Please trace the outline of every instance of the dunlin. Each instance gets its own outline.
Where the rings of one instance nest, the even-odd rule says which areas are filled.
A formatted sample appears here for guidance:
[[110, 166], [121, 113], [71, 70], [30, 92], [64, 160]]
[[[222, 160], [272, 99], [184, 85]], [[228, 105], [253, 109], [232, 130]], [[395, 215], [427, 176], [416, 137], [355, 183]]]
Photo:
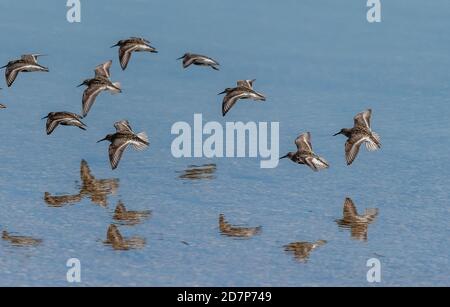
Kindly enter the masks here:
[[39, 56], [43, 56], [40, 54], [25, 54], [27, 55], [22, 55], [20, 59], [11, 61], [7, 64], [1, 68], [6, 68], [5, 72], [6, 82], [9, 88], [14, 82], [19, 72], [36, 72], [34, 71], [48, 72], [49, 70], [48, 68], [38, 64], [37, 60]]
[[279, 159], [288, 158], [294, 162], [300, 164], [304, 164], [308, 166], [313, 170], [318, 171], [322, 169], [328, 168], [329, 166], [328, 162], [323, 158], [315, 154], [312, 150], [311, 140], [311, 136], [309, 131], [298, 136], [295, 142], [297, 148], [297, 152], [290, 152], [284, 156]]
[[197, 54], [190, 53], [186, 53], [181, 57], [176, 60], [178, 60], [183, 59], [182, 64], [183, 64], [183, 68], [186, 68], [193, 64], [193, 65], [204, 66], [208, 66], [215, 70], [219, 70], [220, 69], [216, 66], [221, 66], [218, 62], [213, 59], [206, 56]]
[[110, 77], [110, 68], [112, 64], [112, 61], [108, 61], [104, 63], [99, 65], [95, 69], [95, 77], [93, 78], [84, 80], [78, 87], [83, 86], [83, 85], [87, 86], [83, 94], [82, 103], [82, 108], [83, 118], [87, 115], [90, 109], [95, 101], [96, 97], [103, 91], [109, 91], [114, 94], [115, 93], [122, 93], [121, 87], [119, 82], [111, 82]]
[[58, 125], [70, 126], [74, 126], [78, 127], [83, 130], [86, 130], [86, 126], [81, 120], [82, 117], [77, 114], [69, 112], [50, 112], [48, 115], [42, 118], [43, 119], [47, 118], [46, 127], [46, 132], [49, 136]]
[[132, 52], [147, 52], [156, 53], [158, 52], [155, 48], [151, 46], [149, 41], [143, 38], [133, 37], [127, 39], [121, 40], [110, 48], [119, 46], [119, 57], [121, 68], [125, 70], [131, 57]]
[[357, 114], [354, 118], [354, 128], [345, 128], [341, 129], [338, 133], [334, 134], [334, 136], [341, 134], [345, 135], [348, 139], [345, 144], [345, 154], [348, 165], [352, 164], [358, 154], [361, 144], [365, 143], [366, 147], [369, 151], [374, 151], [381, 148], [380, 138], [379, 135], [371, 130], [371, 114], [373, 110], [369, 109], [365, 111]]
[[143, 132], [136, 134], [133, 132], [127, 120], [123, 120], [115, 123], [114, 126], [116, 129], [116, 133], [107, 135], [96, 143], [107, 140], [111, 142], [109, 146], [109, 156], [110, 162], [112, 169], [115, 169], [118, 165], [122, 155], [125, 149], [131, 144], [137, 150], [142, 150], [149, 146], [148, 138], [145, 132]]
[[227, 88], [222, 92], [218, 94], [226, 94], [223, 99], [222, 108], [222, 113], [224, 117], [227, 113], [235, 104], [239, 99], [251, 99], [257, 101], [265, 101], [266, 97], [262, 94], [257, 92], [253, 89], [253, 82], [256, 80], [238, 80], [237, 83], [237, 87], [231, 88]]

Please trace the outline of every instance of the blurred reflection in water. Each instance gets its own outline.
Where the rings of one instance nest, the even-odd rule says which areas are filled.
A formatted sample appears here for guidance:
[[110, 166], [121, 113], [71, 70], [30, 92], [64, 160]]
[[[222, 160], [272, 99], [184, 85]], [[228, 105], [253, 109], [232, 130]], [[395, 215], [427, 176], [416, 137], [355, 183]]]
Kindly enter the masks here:
[[290, 243], [284, 246], [284, 249], [286, 252], [293, 253], [295, 259], [299, 261], [300, 262], [306, 263], [308, 260], [311, 252], [315, 249], [327, 243], [327, 241], [323, 240], [319, 240], [313, 243], [307, 242], [296, 242]]
[[219, 218], [219, 229], [221, 234], [226, 236], [244, 238], [248, 238], [260, 233], [262, 228], [261, 226], [255, 227], [244, 227], [234, 226], [228, 223], [225, 219], [224, 215], [220, 213]]
[[42, 243], [42, 240], [26, 236], [14, 236], [10, 234], [6, 231], [2, 231], [2, 239], [11, 243], [12, 245], [17, 246], [34, 246], [38, 245]]
[[214, 174], [216, 171], [216, 165], [214, 164], [207, 164], [199, 166], [195, 165], [191, 165], [185, 170], [178, 173], [181, 173], [178, 178], [180, 179], [193, 180], [211, 179], [215, 179], [216, 178]]
[[82, 159], [80, 169], [80, 175], [82, 183], [80, 190], [80, 195], [90, 197], [91, 201], [101, 206], [106, 207], [107, 205], [107, 196], [110, 194], [115, 194], [119, 186], [119, 179], [115, 178], [111, 179], [96, 179], [91, 173], [88, 165], [86, 161]]
[[80, 194], [73, 195], [69, 195], [53, 196], [48, 192], [45, 192], [44, 196], [44, 200], [47, 204], [48, 206], [53, 207], [61, 207], [67, 204], [71, 204], [75, 203], [80, 202], [82, 198]]
[[358, 240], [367, 241], [368, 237], [368, 228], [369, 224], [373, 222], [378, 214], [378, 209], [366, 209], [365, 214], [361, 215], [358, 215], [356, 207], [353, 202], [351, 198], [346, 198], [344, 203], [343, 214], [343, 218], [335, 221], [339, 227], [346, 229], [350, 229], [351, 233], [351, 237]]
[[115, 250], [125, 250], [142, 248], [146, 245], [146, 240], [140, 237], [136, 237], [124, 238], [121, 234], [119, 230], [116, 225], [110, 224], [107, 231], [107, 238], [104, 242], [105, 245], [110, 245]]
[[123, 201], [119, 201], [114, 212], [114, 214], [113, 219], [121, 223], [129, 225], [135, 225], [150, 217], [151, 215], [151, 211], [147, 210], [141, 211], [135, 211], [127, 210], [125, 206], [122, 202]]
[[93, 203], [97, 204], [103, 207], [107, 207], [107, 196], [110, 194], [115, 194], [119, 186], [119, 180], [114, 178], [112, 179], [96, 179], [92, 174], [86, 161], [82, 159], [80, 169], [81, 186], [78, 194], [68, 195], [52, 195], [48, 192], [45, 192], [44, 196], [44, 200], [49, 207], [61, 207], [65, 205], [80, 202], [83, 197], [89, 197]]

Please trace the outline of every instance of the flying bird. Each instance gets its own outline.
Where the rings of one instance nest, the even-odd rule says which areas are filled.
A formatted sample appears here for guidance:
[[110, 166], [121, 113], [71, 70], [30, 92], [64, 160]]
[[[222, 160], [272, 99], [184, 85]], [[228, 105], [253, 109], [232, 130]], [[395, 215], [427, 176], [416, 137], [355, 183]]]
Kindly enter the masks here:
[[304, 164], [310, 167], [312, 170], [317, 171], [328, 168], [329, 166], [328, 162], [324, 158], [320, 157], [313, 152], [311, 142], [311, 136], [309, 131], [300, 135], [296, 138], [295, 143], [297, 147], [297, 152], [290, 152], [284, 156], [279, 159], [288, 158], [294, 162], [300, 164]]
[[257, 101], [265, 101], [266, 97], [262, 94], [257, 92], [253, 89], [253, 84], [255, 80], [241, 80], [237, 81], [237, 87], [231, 88], [227, 88], [222, 92], [218, 95], [226, 94], [223, 99], [222, 108], [222, 113], [224, 117], [227, 113], [235, 104], [239, 99], [251, 99]]
[[220, 64], [212, 58], [202, 55], [190, 53], [186, 53], [181, 57], [176, 60], [180, 60], [183, 59], [182, 64], [183, 64], [183, 68], [187, 68], [188, 67], [192, 64], [200, 66], [208, 66], [215, 70], [219, 70], [220, 69], [216, 66], [220, 66]]
[[354, 118], [354, 128], [345, 128], [341, 129], [338, 133], [334, 134], [334, 136], [341, 134], [345, 135], [348, 138], [345, 144], [345, 153], [347, 164], [348, 165], [352, 164], [358, 154], [361, 144], [365, 143], [366, 147], [369, 151], [374, 151], [381, 148], [381, 144], [379, 135], [371, 130], [371, 115], [372, 111], [373, 110], [369, 109], [365, 111], [357, 114]]
[[84, 80], [78, 87], [83, 86], [83, 85], [87, 86], [83, 94], [82, 101], [82, 112], [83, 117], [85, 117], [94, 103], [97, 96], [103, 91], [109, 91], [114, 94], [122, 92], [121, 87], [119, 82], [111, 82], [110, 77], [110, 68], [112, 64], [111, 60], [99, 65], [95, 67], [95, 77], [93, 78]]
[[123, 120], [115, 123], [114, 126], [116, 129], [116, 133], [107, 135], [96, 143], [107, 140], [111, 142], [109, 146], [109, 157], [111, 166], [113, 170], [118, 166], [119, 162], [124, 151], [130, 144], [137, 150], [142, 150], [149, 146], [148, 138], [145, 132], [135, 134], [127, 120]]
[[69, 112], [50, 112], [49, 114], [41, 119], [43, 119], [47, 118], [46, 127], [46, 132], [49, 136], [58, 125], [70, 126], [74, 126], [78, 127], [83, 130], [86, 130], [86, 126], [81, 120], [81, 116], [77, 114]]
[[7, 64], [0, 68], [5, 68], [5, 75], [7, 86], [10, 87], [14, 82], [19, 72], [36, 72], [34, 71], [48, 72], [49, 70], [48, 68], [41, 65], [37, 62], [39, 56], [44, 56], [41, 54], [25, 54], [27, 55], [22, 55], [20, 59], [11, 61]]
[[151, 46], [149, 41], [144, 38], [132, 37], [128, 39], [121, 40], [111, 47], [111, 48], [119, 46], [119, 57], [120, 63], [122, 70], [125, 70], [131, 57], [132, 52], [147, 52], [156, 53], [158, 52], [155, 48]]

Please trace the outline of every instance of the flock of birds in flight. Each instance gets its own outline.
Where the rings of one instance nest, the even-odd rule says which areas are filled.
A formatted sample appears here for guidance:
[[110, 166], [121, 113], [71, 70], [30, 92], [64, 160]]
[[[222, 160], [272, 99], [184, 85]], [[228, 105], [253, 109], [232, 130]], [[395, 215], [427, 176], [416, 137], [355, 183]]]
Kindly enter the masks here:
[[[82, 115], [70, 112], [51, 112], [42, 119], [47, 119], [46, 126], [46, 134], [51, 134], [58, 125], [73, 126], [85, 130], [86, 126], [82, 121], [89, 113], [97, 97], [101, 92], [108, 91], [114, 94], [122, 92], [120, 83], [111, 81], [110, 69], [112, 65], [111, 60], [95, 67], [95, 73], [94, 77], [83, 81], [79, 86], [86, 86], [82, 96]], [[334, 135], [342, 134], [348, 138], [345, 144], [345, 156], [348, 165], [352, 164], [358, 154], [360, 146], [364, 143], [370, 152], [381, 148], [380, 137], [371, 128], [371, 109], [357, 114], [354, 118], [354, 126], [350, 128], [344, 128]], [[142, 150], [149, 146], [149, 141], [145, 132], [135, 133], [126, 119], [114, 123], [115, 133], [107, 135], [97, 142], [106, 141], [110, 142], [108, 153], [112, 169], [117, 168], [124, 151], [131, 144], [136, 150]], [[325, 159], [315, 154], [312, 149], [310, 131], [298, 136], [295, 141], [297, 151], [288, 153], [279, 159], [288, 158], [296, 163], [306, 165], [315, 171], [328, 168], [329, 164]], [[256, 101], [265, 101], [267, 97], [253, 89], [254, 79], [252, 80], [241, 80], [237, 81], [236, 87], [226, 89], [218, 95], [225, 94], [222, 103], [222, 116], [226, 115], [239, 99], [250, 99]], [[38, 58], [41, 54], [22, 55], [20, 59], [11, 61], [1, 68], [5, 68], [5, 75], [7, 86], [11, 87], [20, 72], [49, 72], [48, 68], [38, 63]], [[142, 52], [157, 53], [158, 51], [145, 38], [131, 37], [131, 38], [119, 41], [110, 48], [119, 47], [119, 60], [122, 70], [126, 69], [131, 58], [132, 52]], [[212, 58], [202, 55], [190, 53], [186, 53], [177, 60], [182, 60], [183, 69], [193, 65], [209, 67], [218, 71], [220, 64]], [[4, 104], [0, 104], [0, 108], [6, 108]]]
[[[98, 95], [106, 90], [116, 95], [122, 92], [120, 83], [111, 81], [110, 69], [112, 65], [111, 60], [94, 67], [95, 77], [84, 80], [78, 87], [85, 86], [82, 98], [82, 110], [81, 115], [65, 111], [48, 113], [43, 119], [47, 119], [46, 124], [46, 132], [49, 136], [59, 125], [66, 126], [74, 126], [86, 131], [86, 124], [82, 121], [89, 113]], [[333, 136], [341, 134], [347, 137], [345, 145], [345, 155], [348, 166], [353, 163], [363, 143], [370, 152], [381, 148], [380, 137], [371, 128], [371, 118], [372, 110], [368, 109], [354, 116], [354, 124], [352, 128], [343, 128]], [[91, 175], [86, 162], [82, 161], [80, 172], [83, 184], [78, 194], [65, 196], [54, 196], [46, 192], [44, 198], [47, 204], [58, 207], [68, 203], [79, 202], [83, 196], [89, 196], [93, 201], [102, 205], [106, 205], [106, 196], [117, 188], [117, 182], [113, 180], [98, 180]], [[149, 146], [149, 139], [145, 132], [135, 133], [126, 119], [114, 123], [115, 133], [109, 134], [97, 142], [110, 141], [108, 153], [112, 170], [116, 169], [126, 148], [131, 145], [138, 150], [143, 150]], [[343, 211], [343, 219], [336, 221], [340, 227], [351, 228], [352, 237], [362, 240], [367, 240], [367, 227], [374, 220], [378, 213], [377, 209], [369, 209], [363, 214], [359, 214], [351, 198], [346, 198]], [[312, 148], [310, 132], [300, 134], [295, 140], [297, 151], [288, 153], [279, 159], [287, 158], [296, 163], [305, 165], [316, 171], [328, 168], [329, 164], [325, 159], [314, 153]], [[254, 90], [254, 80], [238, 80], [235, 87], [227, 88], [218, 95], [225, 94], [222, 103], [222, 116], [226, 115], [239, 99], [250, 99], [256, 101], [266, 101], [266, 96]], [[6, 86], [11, 87], [20, 72], [49, 72], [48, 68], [38, 63], [38, 59], [42, 54], [23, 54], [20, 59], [11, 61], [1, 68], [5, 68]], [[157, 53], [158, 51], [144, 38], [131, 37], [131, 38], [119, 41], [110, 48], [119, 47], [119, 60], [122, 71], [127, 68], [133, 52], [142, 52]], [[105, 243], [110, 244], [116, 249], [127, 249], [145, 244], [145, 240], [138, 238], [128, 240], [124, 239], [115, 225], [111, 224], [108, 229]], [[227, 222], [222, 213], [219, 217], [219, 229], [222, 235], [234, 237], [250, 237], [257, 234], [261, 231], [261, 227], [245, 227], [235, 226]], [[284, 246], [286, 251], [293, 252], [295, 257], [301, 261], [307, 261], [311, 251], [325, 244], [326, 240], [319, 240], [315, 242], [294, 242]], [[220, 64], [212, 58], [202, 55], [190, 53], [186, 53], [176, 60], [182, 60], [183, 69], [193, 65], [210, 67], [214, 70], [219, 70]], [[113, 219], [120, 221], [127, 221], [132, 224], [140, 222], [141, 219], [149, 216], [150, 212], [128, 211], [122, 203], [118, 203]], [[215, 165], [187, 171], [180, 178], [192, 179], [203, 178], [210, 178], [215, 169]], [[32, 245], [39, 244], [42, 240], [21, 236], [14, 236], [3, 230], [1, 238], [18, 245]], [[5, 104], [0, 104], [0, 108], [6, 108]], [[207, 177], [197, 177], [204, 174]]]

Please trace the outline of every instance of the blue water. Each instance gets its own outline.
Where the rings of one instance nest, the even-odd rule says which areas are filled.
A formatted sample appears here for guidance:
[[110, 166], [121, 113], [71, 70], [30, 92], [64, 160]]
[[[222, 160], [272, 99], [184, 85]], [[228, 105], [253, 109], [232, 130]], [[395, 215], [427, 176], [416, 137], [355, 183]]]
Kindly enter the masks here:
[[[366, 260], [375, 257], [381, 261], [381, 286], [450, 285], [449, 202], [450, 124], [445, 116], [450, 113], [450, 78], [449, 1], [382, 0], [382, 23], [367, 23], [365, 1], [306, 0], [302, 1], [189, 1], [82, 1], [82, 23], [67, 23], [65, 1], [44, 1], [4, 0], [0, 2], [1, 47], [0, 62], [5, 64], [23, 53], [36, 52], [49, 54], [39, 59], [51, 72], [20, 74], [12, 87], [0, 91], [0, 101], [9, 107], [0, 111], [1, 144], [0, 149], [0, 230], [44, 240], [38, 246], [17, 246], [0, 239], [0, 286], [24, 285], [66, 286], [67, 259], [79, 258], [82, 266], [81, 285], [200, 286], [368, 286]], [[171, 125], [178, 121], [193, 122], [193, 113], [202, 113], [204, 121], [280, 121], [280, 155], [294, 149], [293, 141], [300, 132], [311, 131], [314, 150], [330, 162], [330, 169], [317, 173], [284, 159], [276, 169], [259, 169], [259, 159], [174, 159], [171, 154]], [[45, 121], [39, 119], [51, 111], [81, 112], [82, 89], [75, 86], [92, 74], [93, 66], [113, 58], [112, 81], [121, 81], [124, 93], [117, 95], [101, 94], [86, 119], [87, 132], [71, 127], [58, 127], [50, 137], [45, 134]], [[347, 168], [343, 154], [345, 138], [330, 136], [343, 127], [351, 127], [353, 115], [369, 107], [373, 108], [372, 127], [382, 137], [383, 149], [370, 153], [363, 148], [353, 165]], [[85, 159], [96, 179], [119, 178], [117, 193], [107, 196], [108, 208], [101, 207], [86, 197], [76, 204], [55, 208], [44, 203], [44, 192], [54, 195], [77, 194], [80, 188], [80, 160]], [[113, 122], [126, 117], [136, 131], [147, 131], [151, 145], [145, 152], [126, 151], [117, 171], [110, 170], [106, 144], [94, 142], [114, 131]], [[120, 199], [131, 210], [152, 210], [152, 216], [138, 225], [118, 225], [123, 236], [145, 238], [145, 247], [120, 252], [103, 243], [115, 206]], [[367, 208], [378, 208], [379, 214], [368, 228], [367, 241], [353, 239], [349, 230], [340, 228], [334, 220], [342, 218], [343, 199], [351, 196], [361, 214]], [[240, 79], [256, 78], [255, 88], [269, 97], [265, 103], [240, 102], [222, 119], [221, 98], [216, 94]], [[126, 71], [119, 68], [116, 49], [109, 49], [117, 40], [135, 35], [149, 38], [159, 54], [134, 54]], [[208, 55], [221, 62], [221, 72], [194, 66], [184, 71], [175, 59], [188, 50]], [[217, 221], [221, 212], [231, 224], [251, 227], [262, 226], [262, 233], [244, 240], [221, 235]], [[328, 242], [310, 253], [307, 263], [298, 261], [282, 247], [297, 241], [313, 242], [320, 239]], [[213, 179], [193, 180], [177, 178], [189, 165], [217, 164]]]

